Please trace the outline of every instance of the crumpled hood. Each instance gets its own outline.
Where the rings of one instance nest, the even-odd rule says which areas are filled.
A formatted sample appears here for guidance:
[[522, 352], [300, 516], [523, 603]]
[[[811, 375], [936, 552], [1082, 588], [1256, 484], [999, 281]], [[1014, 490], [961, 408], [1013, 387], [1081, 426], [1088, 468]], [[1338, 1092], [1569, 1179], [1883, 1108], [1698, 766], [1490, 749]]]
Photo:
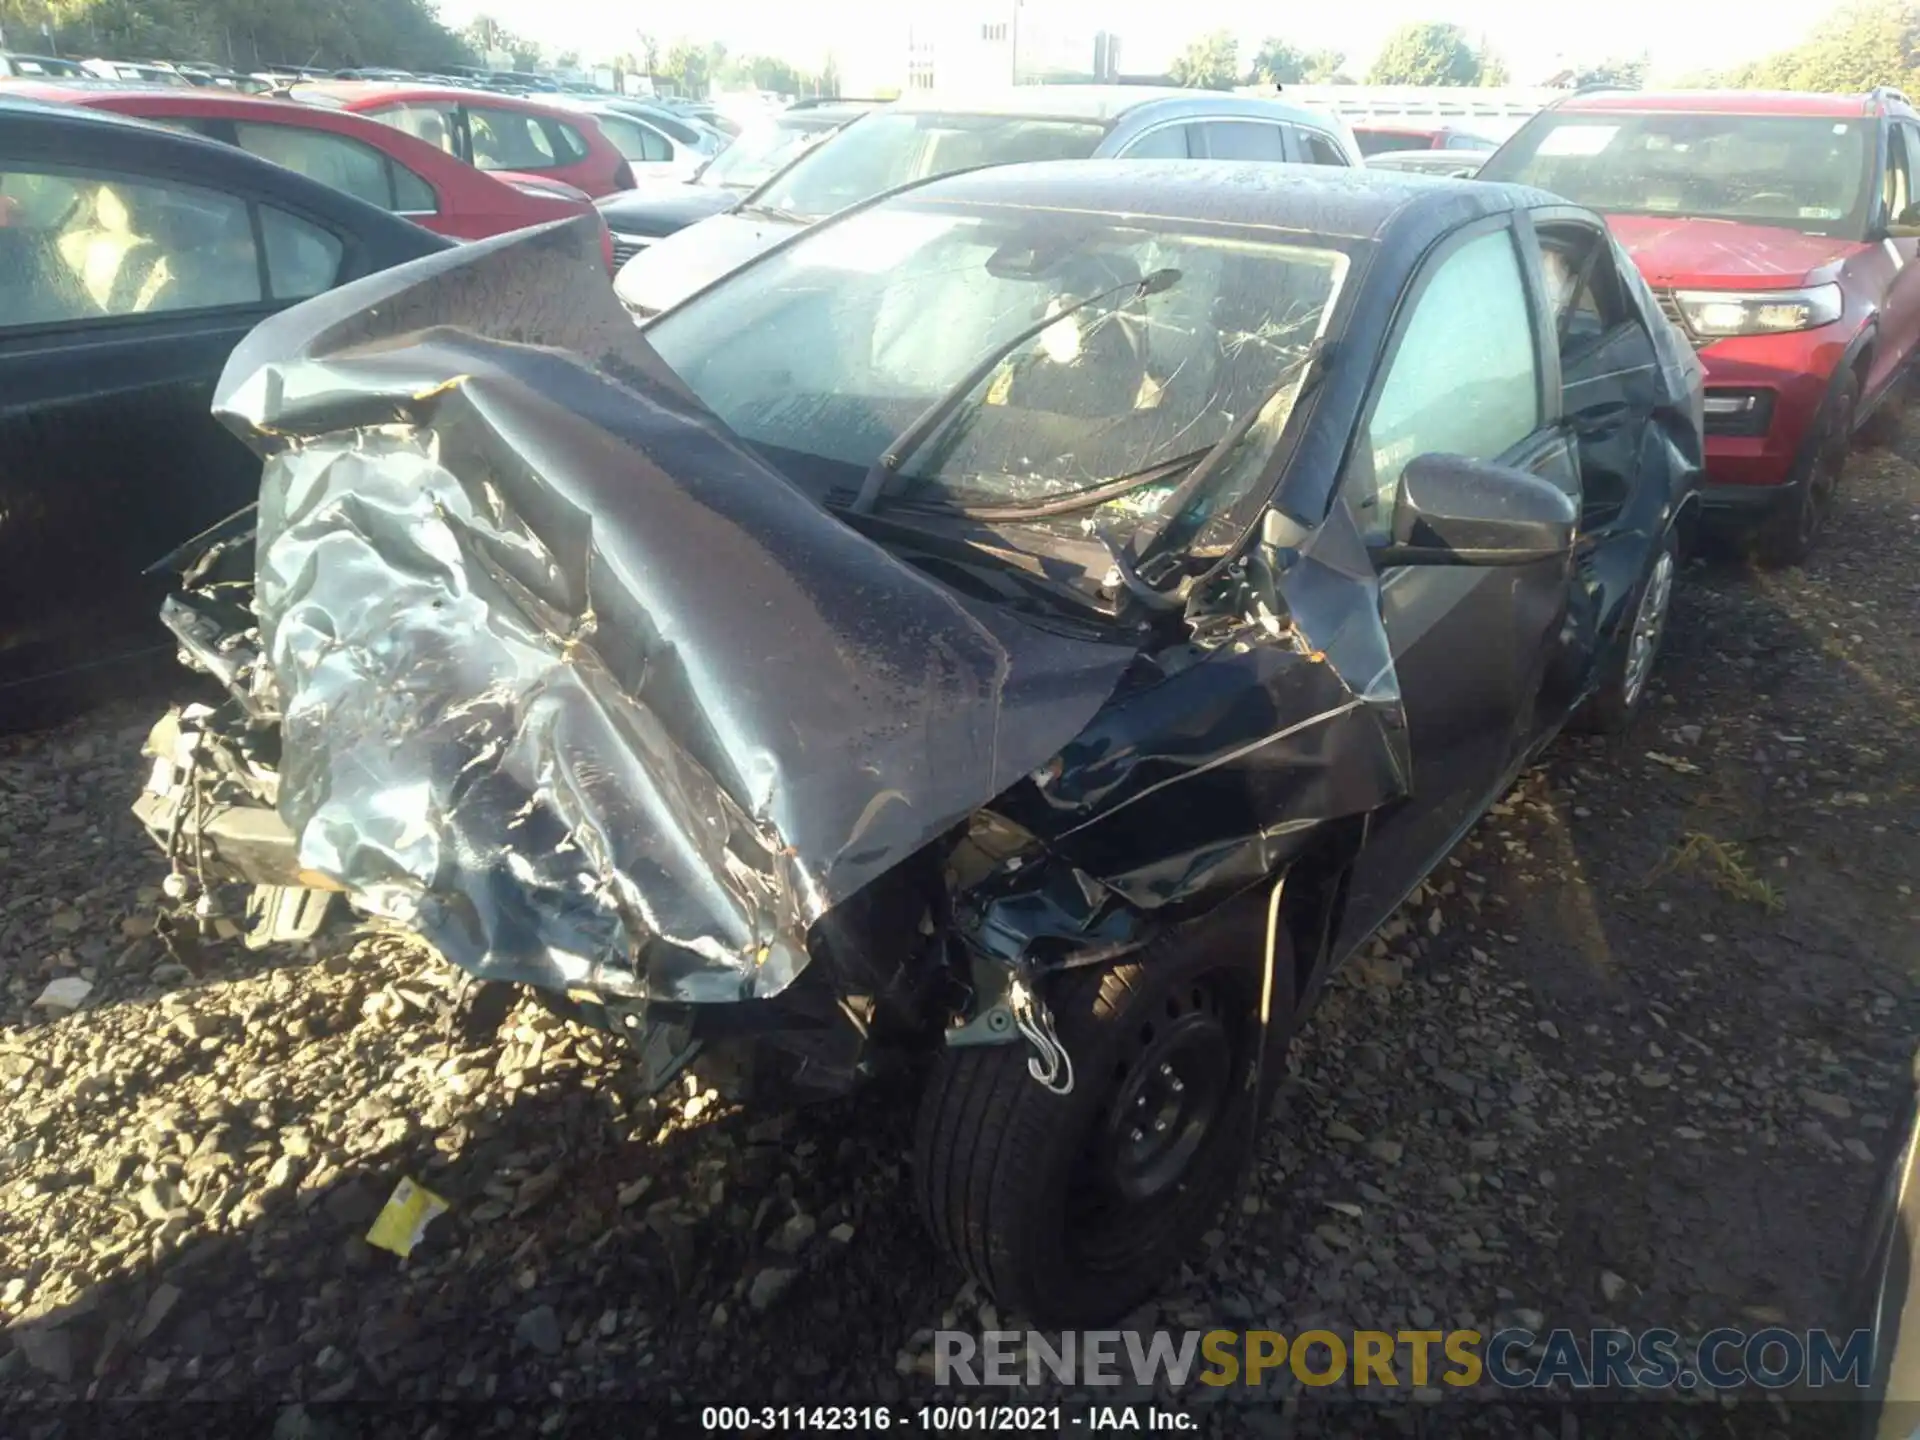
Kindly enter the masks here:
[[256, 611], [284, 737], [280, 811], [298, 838], [300, 864], [343, 883], [362, 906], [413, 926], [450, 959], [482, 977], [698, 1002], [777, 994], [803, 966], [812, 922], [1058, 752], [1095, 715], [1136, 653], [1129, 647], [1057, 637], [944, 589], [817, 508], [744, 446], [678, 382], [607, 293], [595, 225], [578, 222], [483, 241], [362, 280], [266, 321], [235, 351], [217, 391], [216, 413], [266, 458], [256, 541]]
[[1661, 288], [1758, 289], [1791, 287], [1831, 280], [1846, 259], [1868, 247], [1862, 243], [1769, 226], [1696, 218], [1610, 215], [1608, 226], [1651, 285]]
[[631, 308], [651, 312], [663, 311], [777, 244], [800, 228], [790, 223], [747, 212], [715, 215], [678, 231], [633, 257], [619, 272], [614, 287], [621, 301]]

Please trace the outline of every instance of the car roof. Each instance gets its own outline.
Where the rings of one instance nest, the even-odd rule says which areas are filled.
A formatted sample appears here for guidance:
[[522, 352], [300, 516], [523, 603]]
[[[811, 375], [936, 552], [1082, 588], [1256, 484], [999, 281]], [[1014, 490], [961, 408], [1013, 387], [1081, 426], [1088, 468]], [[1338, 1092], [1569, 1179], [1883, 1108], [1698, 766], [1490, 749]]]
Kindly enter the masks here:
[[[348, 134], [379, 122], [347, 111], [268, 96], [259, 96], [211, 87], [184, 88], [138, 82], [108, 81], [90, 85], [58, 80], [0, 83], [0, 94], [20, 93], [100, 113], [97, 107], [111, 107], [115, 100], [151, 101], [154, 117], [254, 118], [263, 123], [278, 122]], [[395, 130], [401, 150], [411, 149], [406, 132]], [[445, 154], [422, 140], [421, 146], [440, 154]]]
[[1556, 108], [1566, 112], [1687, 112], [1707, 114], [1774, 114], [1819, 117], [1857, 117], [1873, 113], [1874, 99], [1871, 95], [1749, 90], [1657, 91], [1596, 91], [1571, 95]]
[[847, 123], [880, 107], [860, 104], [835, 104], [785, 110], [772, 117], [775, 124], [807, 125], [817, 120], [823, 125]]
[[562, 97], [555, 94], [547, 94], [537, 98], [466, 86], [455, 86], [416, 81], [317, 80], [301, 82], [290, 88], [297, 98], [303, 94], [315, 94], [333, 99], [348, 106], [368, 100], [453, 99], [550, 111]]
[[9, 122], [32, 126], [97, 126], [103, 132], [112, 127], [145, 135], [166, 135], [188, 144], [205, 146], [214, 150], [231, 151], [231, 147], [220, 146], [215, 142], [158, 127], [136, 118], [101, 110], [71, 105], [33, 93], [44, 88], [39, 82], [0, 84], [0, 112]]
[[0, 93], [12, 95], [32, 95], [49, 100], [63, 100], [112, 94], [154, 94], [179, 95], [193, 92], [185, 87], [159, 82], [88, 76], [29, 76], [25, 77], [0, 77]]
[[1566, 207], [1568, 202], [1529, 187], [1355, 168], [1213, 161], [1072, 160], [988, 167], [939, 178], [899, 193], [902, 200], [991, 204], [1125, 215], [1154, 215], [1280, 229], [1336, 240], [1361, 241], [1377, 238], [1389, 225], [1439, 234], [1483, 216], [1546, 205]]
[[1148, 105], [1162, 105], [1196, 113], [1279, 113], [1326, 122], [1324, 116], [1279, 98], [1165, 86], [1135, 85], [1066, 85], [1009, 86], [983, 90], [927, 91], [905, 96], [884, 108], [896, 111], [989, 115], [1112, 123]]

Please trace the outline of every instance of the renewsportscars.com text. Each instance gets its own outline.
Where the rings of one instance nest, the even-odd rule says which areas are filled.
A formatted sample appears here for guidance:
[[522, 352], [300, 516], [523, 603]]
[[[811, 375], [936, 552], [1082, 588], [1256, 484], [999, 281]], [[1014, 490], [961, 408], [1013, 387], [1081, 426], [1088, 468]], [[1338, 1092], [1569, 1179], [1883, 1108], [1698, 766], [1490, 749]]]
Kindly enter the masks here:
[[1050, 1381], [1073, 1385], [1263, 1386], [1286, 1372], [1305, 1386], [1549, 1389], [1690, 1390], [1793, 1386], [1863, 1388], [1870, 1382], [1870, 1332], [1793, 1331], [1771, 1326], [1754, 1332], [1714, 1329], [1693, 1345], [1671, 1329], [1500, 1330], [1488, 1335], [1472, 1330], [1343, 1331], [1135, 1331], [935, 1333], [934, 1378], [938, 1385], [1031, 1386]]

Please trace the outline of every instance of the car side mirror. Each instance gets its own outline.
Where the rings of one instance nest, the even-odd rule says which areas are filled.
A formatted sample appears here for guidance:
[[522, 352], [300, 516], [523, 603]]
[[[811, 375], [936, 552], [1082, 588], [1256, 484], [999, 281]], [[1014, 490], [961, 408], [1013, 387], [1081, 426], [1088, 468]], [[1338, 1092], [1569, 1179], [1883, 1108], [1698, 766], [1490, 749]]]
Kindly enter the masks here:
[[1551, 482], [1533, 474], [1451, 454], [1433, 453], [1412, 458], [1403, 469], [1396, 497], [1387, 562], [1492, 566], [1521, 565], [1566, 555], [1572, 547], [1579, 515], [1576, 499]]

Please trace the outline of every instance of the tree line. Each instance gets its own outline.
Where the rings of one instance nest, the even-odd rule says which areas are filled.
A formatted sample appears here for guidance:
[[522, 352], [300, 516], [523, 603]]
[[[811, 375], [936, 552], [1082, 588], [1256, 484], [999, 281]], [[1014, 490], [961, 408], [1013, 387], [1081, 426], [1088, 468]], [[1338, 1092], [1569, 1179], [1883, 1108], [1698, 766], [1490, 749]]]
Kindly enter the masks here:
[[[1193, 41], [1176, 60], [1170, 73], [1177, 84], [1223, 90], [1242, 84], [1356, 83], [1433, 86], [1497, 86], [1513, 83], [1503, 60], [1483, 43], [1476, 46], [1459, 26], [1438, 22], [1420, 22], [1403, 26], [1391, 35], [1363, 77], [1356, 76], [1340, 51], [1303, 49], [1278, 38], [1266, 38], [1244, 65], [1233, 33], [1218, 30]], [[1822, 20], [1809, 40], [1746, 65], [1686, 77], [1682, 86], [1773, 89], [1854, 93], [1887, 84], [1913, 93], [1920, 84], [1920, 0], [1853, 0]], [[1569, 89], [1600, 85], [1637, 90], [1644, 84], [1649, 60], [1643, 55], [1599, 59], [1541, 78], [1536, 83]]]
[[473, 61], [472, 49], [442, 22], [427, 0], [185, 0], [0, 0], [0, 28], [10, 49], [25, 51], [53, 50], [67, 56], [200, 61], [251, 70], [275, 63], [335, 67], [370, 65], [426, 70]]
[[1888, 84], [1913, 93], [1920, 80], [1920, 4], [1912, 0], [1866, 0], [1839, 8], [1805, 43], [1740, 67], [1705, 78], [1708, 83], [1720, 86], [1853, 93]]
[[[485, 64], [490, 53], [503, 52], [516, 70], [577, 69], [583, 62], [578, 50], [555, 51], [482, 15], [457, 32], [442, 23], [432, 0], [0, 0], [0, 31], [7, 49], [73, 56], [206, 62], [250, 71], [277, 64], [335, 68], [374, 66], [431, 72], [453, 65]], [[806, 71], [774, 56], [731, 56], [724, 45], [681, 42], [664, 49], [653, 36], [642, 34], [635, 52], [603, 58], [625, 72], [655, 76], [677, 94], [700, 97], [715, 87], [745, 87], [793, 95], [837, 94], [838, 70], [830, 57], [822, 71]]]
[[[1247, 64], [1242, 65], [1237, 38], [1230, 31], [1219, 30], [1195, 40], [1176, 58], [1170, 72], [1175, 83], [1196, 88], [1229, 89], [1240, 84], [1356, 83], [1344, 53], [1332, 50], [1307, 50], [1272, 36], [1261, 43]], [[1495, 86], [1510, 83], [1507, 68], [1501, 58], [1483, 44], [1476, 46], [1460, 26], [1439, 22], [1417, 22], [1400, 27], [1389, 38], [1365, 76], [1365, 83], [1434, 86]]]

